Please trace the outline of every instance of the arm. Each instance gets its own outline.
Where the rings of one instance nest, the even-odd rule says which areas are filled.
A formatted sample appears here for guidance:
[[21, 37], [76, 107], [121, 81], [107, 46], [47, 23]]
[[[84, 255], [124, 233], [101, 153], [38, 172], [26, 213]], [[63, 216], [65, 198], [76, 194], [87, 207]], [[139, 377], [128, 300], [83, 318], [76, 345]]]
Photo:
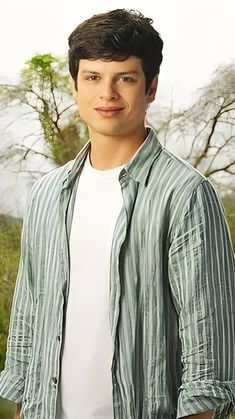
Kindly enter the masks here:
[[34, 306], [33, 301], [31, 268], [30, 247], [30, 233], [29, 235], [30, 226], [29, 217], [26, 216], [23, 228], [21, 243], [21, 256], [12, 305], [6, 356], [5, 368], [0, 375], [0, 396], [20, 404], [24, 393], [25, 379], [31, 355], [31, 351], [33, 335]]
[[169, 276], [173, 299], [179, 318], [179, 333], [182, 349], [182, 379], [178, 402], [178, 418], [191, 416], [203, 411], [215, 410], [214, 418], [228, 418], [230, 413], [235, 409], [235, 381], [234, 358], [235, 320], [235, 280], [234, 257], [227, 226], [220, 203], [210, 183], [205, 180], [193, 191], [182, 212], [181, 220], [175, 230], [169, 256]]

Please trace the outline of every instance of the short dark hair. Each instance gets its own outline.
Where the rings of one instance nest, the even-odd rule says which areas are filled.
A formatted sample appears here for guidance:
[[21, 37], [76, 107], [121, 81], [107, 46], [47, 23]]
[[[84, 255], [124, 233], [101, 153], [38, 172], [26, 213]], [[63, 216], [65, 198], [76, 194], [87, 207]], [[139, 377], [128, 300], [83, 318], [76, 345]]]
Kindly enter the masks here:
[[78, 25], [69, 37], [69, 69], [72, 77], [75, 83], [75, 87], [77, 90], [77, 77], [80, 59], [92, 59], [90, 60], [102, 59], [110, 61], [122, 61], [133, 55], [141, 59], [146, 81], [146, 90], [147, 92], [154, 77], [159, 73], [160, 65], [162, 61], [162, 54], [163, 42], [159, 34], [152, 26], [153, 20], [142, 15], [139, 11], [122, 9], [116, 9], [108, 12], [95, 15]]

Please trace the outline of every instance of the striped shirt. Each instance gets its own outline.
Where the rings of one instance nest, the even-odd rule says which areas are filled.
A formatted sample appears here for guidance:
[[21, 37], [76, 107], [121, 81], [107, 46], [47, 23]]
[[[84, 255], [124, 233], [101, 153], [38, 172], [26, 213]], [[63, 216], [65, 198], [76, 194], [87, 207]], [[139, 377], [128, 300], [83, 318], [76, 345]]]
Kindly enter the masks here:
[[[154, 132], [151, 128], [146, 140], [121, 172], [119, 178], [124, 204], [116, 224], [113, 238], [111, 256], [109, 318], [114, 350], [112, 364], [113, 407], [115, 419], [172, 419], [194, 414], [215, 408], [214, 418], [227, 418], [235, 408], [235, 290], [234, 257], [223, 209], [211, 184], [197, 171], [162, 147], [158, 141]], [[69, 287], [70, 266], [69, 259], [69, 240], [77, 183], [90, 147], [89, 141], [75, 159], [64, 166], [51, 172], [35, 183], [23, 228], [20, 266], [13, 300], [5, 368], [0, 377], [0, 396], [22, 403], [22, 419], [54, 419], [60, 373], [61, 349]]]

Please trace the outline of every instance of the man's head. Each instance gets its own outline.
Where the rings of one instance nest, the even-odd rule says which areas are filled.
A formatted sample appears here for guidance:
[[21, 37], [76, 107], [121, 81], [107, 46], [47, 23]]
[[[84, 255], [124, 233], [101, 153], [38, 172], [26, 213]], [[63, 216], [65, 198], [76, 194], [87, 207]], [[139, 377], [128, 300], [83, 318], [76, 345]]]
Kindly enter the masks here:
[[131, 56], [135, 56], [141, 59], [143, 69], [146, 81], [146, 93], [153, 79], [159, 72], [160, 65], [162, 61], [162, 51], [163, 43], [158, 32], [152, 27], [152, 19], [146, 18], [139, 11], [121, 9], [117, 9], [109, 12], [96, 15], [80, 24], [71, 34], [69, 38], [69, 66], [70, 72], [75, 84], [77, 90], [77, 76], [80, 59], [96, 60], [99, 59], [110, 61], [121, 61]]

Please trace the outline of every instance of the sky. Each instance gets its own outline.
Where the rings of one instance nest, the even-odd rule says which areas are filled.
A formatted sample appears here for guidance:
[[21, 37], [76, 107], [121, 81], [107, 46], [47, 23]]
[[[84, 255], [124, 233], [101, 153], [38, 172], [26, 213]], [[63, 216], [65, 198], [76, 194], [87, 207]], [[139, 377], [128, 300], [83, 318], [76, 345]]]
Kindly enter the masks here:
[[220, 0], [126, 0], [105, 0], [98, 2], [76, 0], [21, 0], [16, 2], [4, 1], [1, 5], [0, 45], [0, 80], [6, 80], [17, 81], [19, 73], [27, 59], [37, 53], [43, 53], [62, 54], [67, 52], [67, 38], [74, 28], [85, 19], [97, 13], [106, 11], [116, 8], [125, 8], [136, 9], [154, 20], [153, 25], [160, 33], [164, 41], [163, 62], [159, 82], [157, 101], [167, 106], [171, 102], [180, 107], [186, 107], [196, 98], [195, 93], [199, 88], [208, 83], [214, 70], [221, 64], [228, 63], [235, 59], [235, 48], [234, 44], [235, 34], [234, 18], [235, 14], [235, 0], [224, 0], [222, 4]]

